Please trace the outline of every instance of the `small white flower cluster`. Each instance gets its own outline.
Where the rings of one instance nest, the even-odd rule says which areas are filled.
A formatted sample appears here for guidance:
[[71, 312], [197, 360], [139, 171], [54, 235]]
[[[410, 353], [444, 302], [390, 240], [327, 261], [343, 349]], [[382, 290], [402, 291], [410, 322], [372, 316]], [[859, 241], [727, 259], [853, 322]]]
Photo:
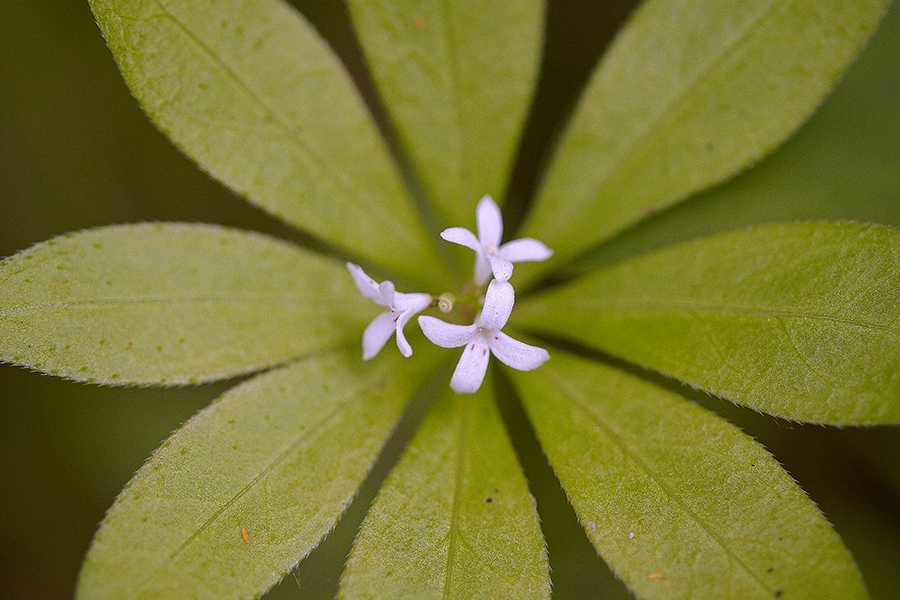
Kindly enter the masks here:
[[[506, 365], [519, 370], [533, 370], [549, 360], [549, 353], [544, 349], [515, 340], [501, 331], [510, 316], [515, 300], [514, 289], [509, 282], [514, 262], [543, 261], [553, 254], [542, 242], [528, 238], [516, 240], [501, 245], [503, 226], [500, 209], [490, 196], [486, 195], [478, 203], [476, 217], [478, 236], [466, 229], [458, 227], [446, 229], [441, 234], [442, 239], [471, 248], [476, 252], [474, 283], [481, 288], [489, 282], [482, 304], [482, 309], [471, 326], [451, 324], [430, 316], [419, 316], [418, 322], [425, 336], [436, 345], [447, 348], [465, 347], [449, 384], [456, 393], [473, 393], [479, 389], [484, 378], [491, 352]], [[411, 318], [436, 302], [429, 294], [396, 292], [391, 281], [376, 283], [358, 265], [346, 263], [358, 289], [362, 294], [387, 310], [376, 317], [364, 330], [362, 344], [364, 361], [373, 358], [396, 331], [397, 346], [405, 357], [412, 356], [412, 350], [403, 333], [404, 326]]]

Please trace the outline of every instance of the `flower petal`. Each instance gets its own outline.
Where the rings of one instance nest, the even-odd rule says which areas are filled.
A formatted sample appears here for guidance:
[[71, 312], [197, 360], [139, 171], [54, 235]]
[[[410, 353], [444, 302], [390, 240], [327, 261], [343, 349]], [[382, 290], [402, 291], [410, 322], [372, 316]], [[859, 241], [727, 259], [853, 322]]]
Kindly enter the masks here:
[[430, 305], [432, 300], [430, 295], [421, 293], [407, 294], [397, 292], [395, 295], [396, 311], [401, 311], [396, 321], [396, 341], [399, 349], [402, 355], [408, 358], [413, 354], [412, 349], [405, 337], [403, 330], [408, 321], [419, 312]]
[[514, 339], [502, 332], [498, 331], [490, 333], [487, 341], [490, 349], [501, 362], [515, 369], [522, 371], [530, 371], [540, 366], [550, 358], [548, 351], [542, 348], [529, 345]]
[[396, 342], [399, 350], [404, 357], [409, 358], [413, 352], [411, 346], [405, 337], [403, 329], [413, 314], [404, 312], [400, 314], [398, 319], [396, 321]]
[[474, 268], [474, 274], [473, 278], [476, 285], [482, 286], [492, 279], [493, 271], [489, 259], [483, 253], [479, 253], [476, 257]]
[[445, 240], [449, 242], [465, 246], [475, 251], [480, 256], [483, 251], [482, 244], [475, 235], [467, 229], [460, 227], [452, 227], [441, 232], [440, 236]]
[[500, 281], [494, 278], [491, 282], [486, 293], [484, 307], [478, 319], [477, 324], [487, 329], [499, 331], [506, 323], [511, 313], [514, 303], [515, 296], [513, 286], [505, 281]]
[[478, 231], [478, 238], [482, 245], [486, 249], [493, 247], [499, 247], [502, 237], [503, 228], [502, 215], [499, 206], [495, 203], [490, 195], [485, 195], [479, 202], [476, 209], [476, 219]]
[[394, 284], [390, 281], [386, 280], [378, 285], [379, 292], [386, 306], [394, 308], [394, 301], [395, 289]]
[[450, 387], [457, 393], [462, 394], [473, 393], [478, 390], [485, 376], [490, 355], [490, 351], [485, 339], [481, 336], [477, 336], [471, 343], [467, 344], [450, 381]]
[[363, 360], [368, 360], [377, 355], [384, 346], [396, 329], [395, 319], [396, 315], [392, 311], [388, 310], [383, 312], [373, 319], [363, 332], [362, 340]]
[[532, 238], [524, 238], [515, 240], [502, 245], [499, 250], [499, 254], [505, 259], [511, 262], [519, 262], [542, 261], [552, 256], [553, 251], [540, 241]]
[[346, 265], [353, 279], [356, 286], [361, 294], [367, 298], [382, 306], [387, 306], [384, 301], [378, 283], [366, 274], [362, 268], [355, 264], [348, 262]]
[[395, 292], [394, 301], [394, 306], [396, 311], [408, 312], [407, 321], [413, 316], [431, 305], [433, 300], [430, 294], [422, 293], [409, 293]]
[[512, 275], [513, 271], [513, 266], [511, 262], [501, 256], [494, 254], [489, 254], [488, 258], [494, 278], [503, 282], [508, 281]]
[[477, 333], [478, 327], [476, 324], [466, 326], [450, 324], [431, 316], [421, 316], [417, 319], [424, 334], [432, 343], [445, 348], [453, 348], [465, 345], [473, 339]]

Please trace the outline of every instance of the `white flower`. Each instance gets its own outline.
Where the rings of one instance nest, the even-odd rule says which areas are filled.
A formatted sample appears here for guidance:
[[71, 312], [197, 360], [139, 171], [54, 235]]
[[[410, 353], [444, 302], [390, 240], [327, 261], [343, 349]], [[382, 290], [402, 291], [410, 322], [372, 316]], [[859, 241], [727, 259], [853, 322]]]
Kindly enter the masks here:
[[473, 393], [478, 390], [484, 378], [491, 351], [503, 363], [513, 368], [524, 371], [536, 369], [550, 358], [546, 350], [520, 342], [501, 332], [508, 319], [514, 305], [514, 291], [512, 285], [505, 281], [495, 279], [490, 282], [482, 311], [473, 325], [466, 326], [450, 324], [430, 316], [419, 316], [418, 321], [426, 337], [438, 346], [449, 348], [466, 346], [451, 379], [451, 388], [458, 393]]
[[386, 281], [379, 284], [367, 275], [361, 267], [352, 263], [346, 263], [348, 268], [359, 291], [378, 305], [387, 307], [389, 309], [377, 316], [364, 330], [362, 341], [363, 359], [368, 360], [377, 355], [395, 331], [398, 349], [406, 357], [412, 356], [412, 350], [403, 333], [404, 326], [412, 317], [432, 304], [432, 298], [429, 294], [396, 292], [392, 282]]
[[502, 216], [499, 208], [490, 195], [485, 195], [478, 203], [476, 213], [478, 238], [470, 230], [460, 227], [448, 228], [441, 233], [441, 237], [447, 241], [465, 246], [476, 252], [475, 273], [474, 278], [476, 285], [484, 285], [490, 278], [491, 274], [500, 281], [509, 281], [513, 271], [513, 262], [544, 261], [554, 253], [540, 241], [530, 238], [514, 240], [500, 246], [503, 230]]

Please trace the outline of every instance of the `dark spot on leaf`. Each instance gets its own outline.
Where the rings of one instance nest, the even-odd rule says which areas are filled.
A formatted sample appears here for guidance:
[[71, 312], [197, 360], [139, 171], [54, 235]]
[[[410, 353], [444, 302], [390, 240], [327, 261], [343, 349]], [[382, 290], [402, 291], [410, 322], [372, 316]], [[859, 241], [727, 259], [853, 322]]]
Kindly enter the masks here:
[[120, 376], [120, 374], [116, 373], [111, 375], [111, 379], [118, 379]]
[[94, 248], [99, 249], [102, 247], [102, 243], [96, 242], [98, 243], [94, 243], [93, 246]]
[[490, 497], [489, 497], [485, 499], [486, 504], [487, 503], [491, 503], [493, 499]]
[[229, 424], [234, 424], [235, 422], [235, 420], [234, 419], [230, 419], [226, 422]]
[[772, 573], [774, 571], [774, 567], [769, 567], [771, 568], [768, 568], [766, 572], [768, 573]]
[[180, 454], [181, 456], [185, 456], [188, 452], [188, 448], [187, 447], [183, 447], [182, 449], [181, 447]]
[[779, 597], [782, 596], [783, 592], [783, 590], [779, 589], [780, 590], [775, 590], [774, 595], [775, 597]]

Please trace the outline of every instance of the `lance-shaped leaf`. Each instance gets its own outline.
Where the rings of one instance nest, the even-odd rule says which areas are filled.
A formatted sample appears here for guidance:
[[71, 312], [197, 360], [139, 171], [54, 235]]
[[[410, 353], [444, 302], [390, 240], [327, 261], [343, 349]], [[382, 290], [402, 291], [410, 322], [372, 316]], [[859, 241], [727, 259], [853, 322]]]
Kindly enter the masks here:
[[796, 598], [863, 599], [867, 596], [859, 573], [850, 555], [824, 517], [792, 479], [763, 448], [737, 428], [696, 405], [623, 372], [557, 351], [552, 361], [534, 372], [511, 374], [544, 449], [592, 543], [613, 569], [640, 598]]
[[473, 205], [486, 193], [502, 197], [537, 78], [543, 34], [544, 1], [540, 0], [445, 0], [374, 2], [364, 0], [349, 2], [353, 22], [377, 85], [403, 144], [429, 196], [435, 201], [444, 226], [468, 224]]
[[108, 384], [182, 384], [225, 378], [258, 370], [360, 336], [369, 307], [356, 291], [342, 264], [323, 258], [285, 242], [257, 234], [204, 225], [170, 224], [145, 224], [102, 228], [61, 236], [0, 262], [0, 359], [68, 378]]
[[418, 268], [422, 260], [441, 260], [411, 204], [380, 134], [344, 67], [306, 20], [282, 0], [225, 0], [202, 4], [186, 0], [91, 0], [95, 16], [131, 90], [157, 125], [207, 172], [278, 217], [388, 267], [413, 280], [430, 282], [430, 272]]
[[756, 227], [695, 240], [618, 264], [517, 306], [517, 324], [555, 336], [571, 339], [676, 377], [738, 403], [790, 419], [839, 424], [890, 423], [900, 422], [900, 229], [855, 224], [801, 223]]
[[421, 429], [386, 482], [364, 522], [348, 562], [339, 594], [341, 598], [392, 598], [396, 599], [459, 598], [549, 598], [549, 576], [544, 543], [531, 498], [490, 392], [492, 385], [483, 386], [476, 395], [455, 395], [445, 390]]
[[645, 216], [734, 174], [770, 151], [796, 129], [817, 106], [874, 30], [888, 2], [884, 0], [830, 0], [812, 3], [802, 0], [750, 2], [739, 0], [648, 0], [633, 16], [598, 66], [570, 123], [540, 191], [526, 231], [553, 247], [557, 257], [569, 256], [595, 244]]
[[257, 597], [279, 580], [330, 531], [364, 479], [405, 404], [435, 365], [436, 352], [422, 352], [414, 364], [395, 354], [364, 363], [355, 348], [325, 353], [259, 376], [231, 390], [191, 420], [158, 449], [120, 495], [98, 531], [82, 570], [78, 591], [80, 600], [107, 598], [160, 599], [175, 598], [212, 599]]

